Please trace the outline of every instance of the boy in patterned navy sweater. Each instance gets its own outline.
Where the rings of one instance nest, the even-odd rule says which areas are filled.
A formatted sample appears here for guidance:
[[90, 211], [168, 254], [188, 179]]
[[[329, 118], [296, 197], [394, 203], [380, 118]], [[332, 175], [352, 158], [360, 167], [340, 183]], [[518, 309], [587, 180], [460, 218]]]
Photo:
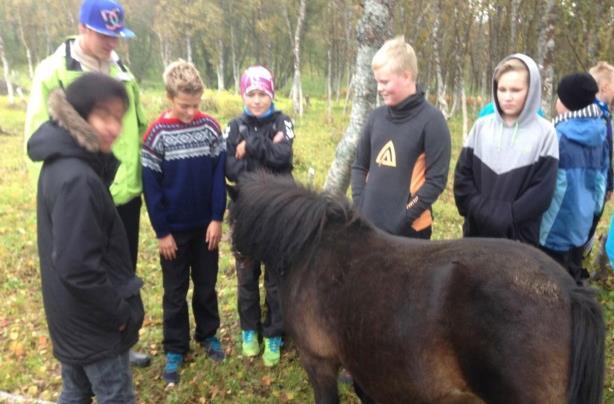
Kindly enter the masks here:
[[171, 107], [151, 123], [145, 135], [142, 156], [144, 194], [150, 219], [159, 241], [164, 290], [163, 305], [163, 346], [167, 359], [162, 378], [168, 383], [178, 383], [180, 367], [189, 348], [189, 318], [186, 300], [190, 275], [194, 285], [192, 304], [196, 327], [194, 337], [203, 347], [210, 358], [217, 361], [223, 360], [225, 355], [220, 343], [215, 335], [220, 323], [217, 299], [215, 288], [218, 270], [218, 246], [222, 233], [222, 222], [226, 200], [224, 177], [225, 145], [218, 122], [211, 117], [199, 111], [204, 85], [197, 70], [193, 64], [180, 60], [168, 66], [163, 76], [167, 94]]

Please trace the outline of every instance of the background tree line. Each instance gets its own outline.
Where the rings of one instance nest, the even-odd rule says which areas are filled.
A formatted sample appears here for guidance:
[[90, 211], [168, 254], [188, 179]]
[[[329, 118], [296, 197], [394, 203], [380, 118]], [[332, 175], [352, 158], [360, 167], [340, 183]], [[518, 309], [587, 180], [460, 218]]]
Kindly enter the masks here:
[[[179, 57], [196, 62], [210, 88], [231, 89], [237, 87], [241, 70], [252, 63], [264, 63], [274, 71], [279, 87], [290, 90], [295, 77], [297, 52], [301, 77], [317, 78], [318, 86], [307, 90], [336, 99], [346, 95], [354, 73], [357, 47], [356, 26], [363, 13], [364, 0], [279, 0], [275, 2], [260, 0], [122, 0], [127, 12], [128, 26], [136, 32], [137, 39], [124, 42], [120, 51], [139, 80], [158, 80], [164, 65]], [[403, 34], [415, 48], [419, 57], [420, 81], [439, 106], [448, 114], [457, 112], [463, 89], [467, 94], [488, 96], [493, 67], [503, 56], [516, 51], [529, 54], [544, 66], [544, 75], [551, 69], [552, 79], [574, 70], [584, 70], [598, 60], [604, 59], [612, 61], [614, 29], [614, 0], [588, 1], [553, 0], [470, 0], [462, 2], [451, 0], [383, 0], [391, 9], [390, 34]], [[37, 63], [56, 48], [66, 36], [77, 33], [79, 0], [0, 0], [0, 47], [3, 59], [9, 70], [21, 69], [31, 75]]]
[[[305, 75], [322, 79], [322, 94], [327, 88], [335, 98], [343, 96], [353, 76], [356, 50], [356, 25], [363, 12], [363, 0], [279, 0], [275, 2], [260, 0], [122, 0], [127, 12], [128, 26], [136, 32], [138, 38], [124, 43], [120, 52], [140, 80], [157, 80], [165, 64], [179, 56], [197, 64], [210, 87], [224, 89], [235, 88], [242, 69], [252, 63], [265, 63], [275, 72], [279, 88], [286, 88], [294, 78], [294, 46], [298, 39], [300, 47], [301, 72]], [[590, 1], [548, 0], [399, 0], [382, 2], [391, 5], [391, 34], [404, 34], [419, 56], [420, 81], [431, 93], [438, 93], [437, 103], [442, 107], [455, 110], [457, 95], [463, 88], [469, 93], [487, 95], [494, 65], [505, 55], [517, 51], [529, 54], [547, 67], [552, 66], [555, 77], [573, 70], [584, 70], [598, 60], [611, 59], [614, 52], [614, 0]], [[11, 69], [26, 67], [29, 76], [38, 62], [54, 50], [63, 39], [77, 31], [79, 0], [0, 0], [0, 29], [6, 61]], [[302, 2], [305, 7], [301, 33], [296, 31]], [[554, 46], [551, 59], [547, 61], [547, 40]], [[550, 37], [545, 35], [548, 23], [554, 27]]]

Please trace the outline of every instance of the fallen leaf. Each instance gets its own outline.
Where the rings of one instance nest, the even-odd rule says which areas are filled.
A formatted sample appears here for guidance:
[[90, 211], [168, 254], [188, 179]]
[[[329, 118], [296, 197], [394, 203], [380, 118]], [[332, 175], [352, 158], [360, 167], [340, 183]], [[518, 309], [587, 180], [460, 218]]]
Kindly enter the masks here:
[[269, 386], [272, 384], [272, 378], [270, 376], [266, 375], [261, 378], [261, 380], [262, 384], [268, 387]]

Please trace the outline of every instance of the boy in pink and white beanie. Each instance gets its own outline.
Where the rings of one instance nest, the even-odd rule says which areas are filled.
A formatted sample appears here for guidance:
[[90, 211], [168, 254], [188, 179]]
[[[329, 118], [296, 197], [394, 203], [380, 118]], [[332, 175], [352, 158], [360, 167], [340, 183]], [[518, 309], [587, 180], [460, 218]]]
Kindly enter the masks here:
[[269, 70], [262, 66], [252, 66], [245, 70], [245, 71], [241, 77], [240, 84], [240, 90], [242, 98], [247, 93], [249, 93], [254, 90], [260, 90], [266, 93], [273, 101], [275, 93], [273, 76]]

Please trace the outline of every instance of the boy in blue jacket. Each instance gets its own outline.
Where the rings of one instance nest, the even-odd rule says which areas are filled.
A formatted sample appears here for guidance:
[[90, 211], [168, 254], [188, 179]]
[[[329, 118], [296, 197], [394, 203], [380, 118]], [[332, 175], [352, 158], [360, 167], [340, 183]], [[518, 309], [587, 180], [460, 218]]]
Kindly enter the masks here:
[[583, 280], [588, 278], [588, 272], [582, 267], [583, 247], [589, 236], [593, 217], [601, 212], [605, 197], [608, 166], [608, 151], [606, 139], [606, 129], [601, 110], [594, 102], [598, 87], [593, 77], [587, 73], [575, 73], [563, 77], [559, 83], [557, 91], [558, 97], [556, 104], [557, 116], [554, 123], [559, 143], [559, 167], [557, 173], [557, 184], [551, 204], [543, 216], [540, 228], [540, 244], [543, 250], [565, 267], [578, 284], [582, 284]]
[[163, 344], [166, 357], [163, 379], [171, 385], [179, 382], [179, 370], [189, 349], [190, 332], [187, 299], [190, 276], [194, 285], [192, 305], [196, 326], [194, 338], [203, 347], [210, 358], [217, 361], [223, 360], [225, 355], [220, 343], [215, 335], [220, 323], [217, 296], [215, 288], [218, 270], [218, 246], [222, 233], [222, 221], [225, 209], [226, 198], [224, 178], [225, 145], [218, 122], [198, 109], [205, 86], [193, 64], [180, 60], [169, 65], [164, 74], [165, 87], [171, 107], [150, 124], [145, 136], [142, 155], [144, 193], [150, 220], [158, 238], [163, 278], [164, 295], [163, 300]]

